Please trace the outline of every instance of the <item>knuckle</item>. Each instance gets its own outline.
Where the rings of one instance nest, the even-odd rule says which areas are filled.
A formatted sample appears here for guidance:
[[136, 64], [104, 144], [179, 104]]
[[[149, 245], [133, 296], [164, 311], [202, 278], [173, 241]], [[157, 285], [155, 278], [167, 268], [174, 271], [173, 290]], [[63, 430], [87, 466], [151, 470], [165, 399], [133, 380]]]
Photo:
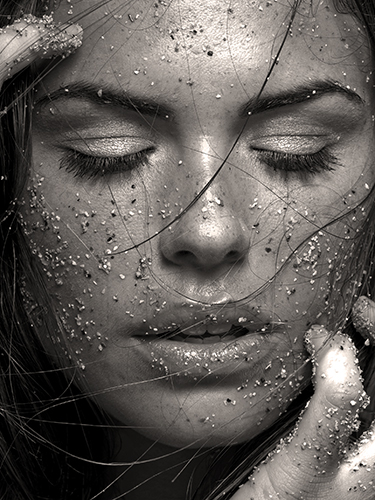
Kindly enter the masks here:
[[340, 412], [340, 416], [344, 413], [347, 414], [348, 418], [352, 415], [357, 415], [359, 411], [365, 407], [368, 401], [368, 397], [362, 388], [355, 388], [354, 392], [351, 388], [339, 389], [331, 388], [323, 393], [323, 403], [326, 407], [328, 411], [332, 409], [332, 412]]

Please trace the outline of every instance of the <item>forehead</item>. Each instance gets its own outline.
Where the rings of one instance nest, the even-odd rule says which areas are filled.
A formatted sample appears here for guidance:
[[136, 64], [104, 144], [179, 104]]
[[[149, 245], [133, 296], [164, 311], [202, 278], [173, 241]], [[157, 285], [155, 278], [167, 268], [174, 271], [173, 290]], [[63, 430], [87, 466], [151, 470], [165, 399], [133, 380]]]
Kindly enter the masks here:
[[338, 13], [330, 1], [303, 0], [295, 12], [288, 1], [268, 0], [224, 2], [220, 0], [140, 0], [128, 2], [114, 0], [92, 4], [92, 0], [73, 0], [69, 3], [61, 3], [55, 14], [56, 21], [76, 21], [83, 26], [85, 39], [83, 47], [56, 70], [52, 81], [47, 80], [45, 85], [67, 84], [83, 78], [99, 85], [110, 83], [157, 99], [167, 94], [170, 101], [181, 101], [181, 97], [208, 93], [216, 98], [239, 93], [245, 98], [257, 93], [273, 68], [267, 87], [272, 92], [294, 83], [303, 84], [308, 80], [330, 79], [355, 90], [365, 96], [368, 89], [366, 78], [370, 56], [365, 34], [353, 16]]

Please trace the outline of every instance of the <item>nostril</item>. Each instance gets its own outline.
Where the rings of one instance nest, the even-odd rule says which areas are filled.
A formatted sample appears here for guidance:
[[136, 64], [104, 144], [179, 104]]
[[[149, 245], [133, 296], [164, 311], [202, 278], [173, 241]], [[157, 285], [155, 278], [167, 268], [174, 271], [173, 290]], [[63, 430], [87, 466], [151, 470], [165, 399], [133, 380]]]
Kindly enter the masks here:
[[199, 260], [195, 255], [194, 253], [188, 250], [181, 250], [174, 252], [174, 254], [169, 257], [169, 260], [180, 266], [185, 264], [191, 266], [195, 266], [199, 265]]
[[244, 256], [236, 250], [232, 250], [225, 253], [215, 252], [210, 247], [200, 253], [187, 250], [180, 250], [175, 252], [170, 258], [171, 261], [179, 265], [187, 265], [199, 267], [209, 267], [218, 265], [221, 263], [225, 262], [233, 264], [239, 262]]
[[190, 251], [186, 250], [181, 250], [177, 252], [175, 254], [178, 259], [182, 259], [184, 260], [187, 258], [194, 258], [194, 254]]
[[226, 256], [227, 260], [234, 261], [236, 261], [241, 258], [241, 257], [238, 251], [232, 250], [233, 251], [229, 251]]

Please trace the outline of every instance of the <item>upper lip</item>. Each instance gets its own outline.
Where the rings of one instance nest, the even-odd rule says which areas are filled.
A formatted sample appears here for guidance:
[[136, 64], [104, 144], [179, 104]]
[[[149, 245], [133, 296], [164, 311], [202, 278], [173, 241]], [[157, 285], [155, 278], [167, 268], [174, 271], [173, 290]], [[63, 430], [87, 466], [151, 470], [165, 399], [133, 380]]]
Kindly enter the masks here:
[[212, 306], [195, 304], [186, 302], [174, 305], [168, 308], [162, 309], [146, 322], [147, 327], [144, 329], [145, 335], [168, 336], [178, 334], [183, 334], [187, 336], [196, 337], [202, 336], [207, 334], [216, 335], [223, 335], [236, 328], [240, 328], [243, 333], [268, 332], [278, 328], [282, 323], [276, 320], [271, 315], [260, 312], [252, 312], [248, 308], [231, 303]]

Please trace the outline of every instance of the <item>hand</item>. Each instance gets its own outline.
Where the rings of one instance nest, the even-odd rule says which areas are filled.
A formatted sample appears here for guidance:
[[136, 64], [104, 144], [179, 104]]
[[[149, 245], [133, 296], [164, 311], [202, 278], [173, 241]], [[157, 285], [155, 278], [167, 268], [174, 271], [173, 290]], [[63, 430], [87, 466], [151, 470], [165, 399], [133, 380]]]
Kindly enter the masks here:
[[[374, 500], [375, 494], [375, 424], [362, 436], [359, 443], [350, 445], [350, 436], [359, 426], [358, 413], [366, 406], [368, 399], [363, 389], [355, 348], [349, 337], [340, 333], [332, 336], [323, 327], [315, 326], [307, 333], [307, 344], [312, 356], [314, 375], [315, 392], [289, 439], [281, 443], [275, 451], [252, 474], [247, 483], [240, 488], [231, 499], [236, 500], [267, 500], [271, 499], [316, 500]], [[366, 315], [375, 311], [375, 303], [366, 308]]]
[[60, 56], [65, 57], [76, 50], [82, 44], [82, 28], [75, 24], [55, 25], [51, 16], [43, 16], [43, 18], [37, 18], [29, 14], [20, 19], [16, 20], [12, 25], [0, 29], [0, 87], [9, 78], [36, 60], [42, 58], [50, 58], [56, 56]]

